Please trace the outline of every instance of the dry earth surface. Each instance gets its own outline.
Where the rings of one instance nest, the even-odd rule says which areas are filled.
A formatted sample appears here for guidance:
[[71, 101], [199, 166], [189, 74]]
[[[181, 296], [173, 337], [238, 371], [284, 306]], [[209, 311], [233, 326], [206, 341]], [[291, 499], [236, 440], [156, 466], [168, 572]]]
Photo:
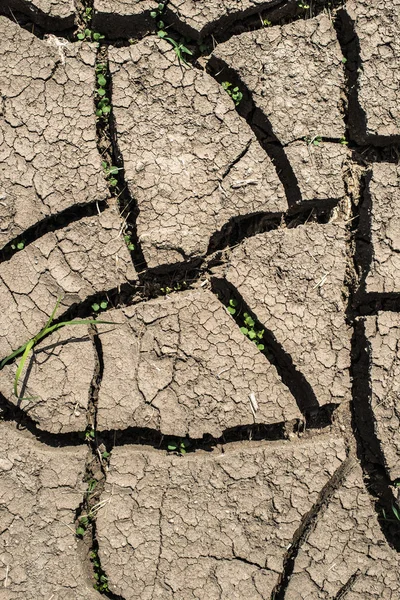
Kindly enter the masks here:
[[[0, 0], [0, 263], [0, 553], [0, 600], [228, 600], [399, 600], [400, 502], [400, 277], [400, 147], [400, 0], [314, 0], [170, 0], [164, 5], [152, 0]], [[31, 348], [24, 361], [14, 353], [47, 325], [57, 326]]]

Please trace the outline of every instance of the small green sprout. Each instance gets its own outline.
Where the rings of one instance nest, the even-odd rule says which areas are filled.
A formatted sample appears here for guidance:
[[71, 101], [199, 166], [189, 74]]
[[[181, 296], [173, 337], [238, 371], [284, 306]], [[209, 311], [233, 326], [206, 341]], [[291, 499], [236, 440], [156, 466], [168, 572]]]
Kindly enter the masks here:
[[311, 145], [318, 146], [321, 144], [322, 140], [322, 136], [318, 135], [315, 136], [311, 138], [309, 137], [305, 137], [304, 140], [307, 144], [307, 145]]
[[256, 344], [258, 349], [261, 351], [265, 349], [265, 345], [261, 342], [263, 338], [264, 334], [264, 329], [257, 329], [254, 320], [247, 312], [243, 313], [244, 326], [241, 327], [240, 330], [243, 334]]
[[87, 28], [82, 32], [78, 33], [77, 36], [78, 40], [91, 42], [93, 41], [98, 43], [105, 38], [105, 36], [97, 32], [93, 32], [91, 29]]
[[344, 136], [340, 139], [340, 144], [342, 145], [346, 145], [344, 146], [348, 145], [349, 142], [348, 142]]
[[131, 239], [131, 235], [127, 234], [125, 235], [124, 236], [124, 240], [128, 249], [130, 252], [134, 251], [135, 247]]
[[232, 89], [232, 83], [227, 81], [221, 83], [223, 88], [233, 100], [236, 106], [238, 106], [243, 98], [243, 94], [239, 89], [238, 87], [233, 87]]
[[94, 577], [96, 581], [94, 584], [94, 589], [102, 593], [109, 592], [108, 579], [105, 573], [101, 567], [97, 549], [94, 549], [90, 554], [90, 558], [92, 562], [94, 570]]
[[187, 449], [190, 445], [189, 441], [185, 439], [180, 439], [182, 440], [172, 440], [168, 446], [168, 451], [175, 452], [179, 453], [181, 455], [185, 455], [187, 451]]
[[98, 63], [95, 68], [96, 72], [97, 89], [96, 90], [97, 97], [96, 98], [96, 116], [100, 118], [107, 119], [111, 111], [111, 105], [110, 100], [107, 95], [106, 87], [107, 83], [107, 68], [106, 64], [102, 63]]
[[108, 184], [112, 187], [116, 187], [118, 185], [118, 181], [116, 177], [115, 177], [122, 168], [119, 168], [115, 166], [111, 165], [109, 165], [106, 161], [102, 161], [102, 166], [104, 170], [105, 175], [108, 180]]
[[109, 458], [111, 454], [109, 452], [105, 451], [103, 452], [102, 453], [102, 457], [103, 459], [107, 459]]
[[81, 538], [84, 536], [90, 522], [90, 519], [88, 515], [83, 515], [78, 518], [79, 525], [76, 529], [76, 535]]
[[345, 64], [347, 63], [347, 58], [345, 57], [344, 56], [341, 60], [342, 63]]
[[229, 302], [229, 304], [227, 308], [228, 311], [231, 315], [235, 315], [237, 311], [238, 301], [235, 299], [230, 299]]
[[154, 19], [156, 19], [160, 17], [164, 11], [165, 7], [165, 4], [160, 2], [155, 10], [150, 12], [150, 16]]
[[85, 440], [88, 441], [93, 441], [95, 438], [95, 430], [89, 426], [86, 430], [85, 433]]
[[98, 311], [107, 309], [108, 305], [108, 302], [104, 300], [99, 303], [101, 304], [96, 303], [92, 304], [91, 308], [92, 308], [94, 312], [98, 312]]
[[157, 33], [160, 38], [164, 39], [169, 42], [172, 46], [177, 57], [179, 61], [184, 63], [184, 64], [188, 65], [187, 61], [185, 60], [184, 55], [185, 54], [192, 56], [193, 54], [191, 50], [186, 47], [182, 41], [178, 43], [172, 38], [168, 36], [167, 32], [162, 29], [160, 29]]
[[16, 251], [20, 251], [20, 250], [24, 249], [25, 246], [25, 242], [23, 241], [21, 241], [15, 244], [11, 244], [11, 249]]
[[161, 288], [160, 289], [161, 292], [166, 295], [171, 293], [175, 291], [179, 291], [183, 289], [186, 289], [188, 285], [186, 281], [182, 281], [184, 282], [179, 282], [173, 285], [173, 287], [166, 286]]
[[271, 21], [267, 19], [263, 19], [262, 22], [263, 26], [270, 27], [268, 26], [272, 26], [272, 22]]
[[306, 10], [310, 8], [310, 5], [304, 2], [300, 1], [298, 4], [298, 7], [303, 9]]

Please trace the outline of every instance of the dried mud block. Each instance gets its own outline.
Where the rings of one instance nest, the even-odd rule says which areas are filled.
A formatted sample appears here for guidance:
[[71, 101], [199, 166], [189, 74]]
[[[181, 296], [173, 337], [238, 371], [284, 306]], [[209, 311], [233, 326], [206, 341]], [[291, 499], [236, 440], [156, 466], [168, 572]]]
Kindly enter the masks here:
[[[285, 600], [329, 600], [340, 597], [349, 600], [397, 600], [400, 596], [400, 580], [398, 566], [398, 555], [387, 543], [382, 532], [370, 497], [363, 482], [362, 472], [357, 463], [350, 471], [339, 485], [325, 507], [318, 514], [312, 531], [300, 546], [285, 596]], [[343, 589], [343, 594], [338, 595]]]
[[370, 348], [371, 397], [370, 401], [374, 417], [374, 424], [375, 432], [380, 443], [387, 471], [391, 480], [400, 478], [400, 465], [399, 461], [400, 447], [400, 315], [392, 312], [381, 312], [376, 316], [366, 318], [366, 335]]
[[139, 207], [137, 226], [144, 255], [150, 267], [173, 263], [205, 254], [211, 237], [233, 218], [259, 212], [278, 212], [287, 210], [285, 194], [272, 162], [258, 144], [249, 126], [238, 116], [232, 100], [213, 78], [203, 71], [187, 68], [178, 62], [169, 44], [157, 38], [148, 38], [129, 48], [115, 48], [110, 51], [110, 68], [113, 75], [113, 104], [119, 148], [123, 157], [127, 184]]
[[113, 449], [106, 486], [101, 499], [108, 502], [98, 513], [97, 530], [101, 563], [108, 575], [110, 590], [128, 600], [137, 599], [148, 600], [152, 598], [186, 600], [193, 598], [208, 600], [245, 600], [269, 599], [282, 571], [286, 552], [303, 518], [316, 502], [321, 491], [345, 458], [343, 440], [328, 436], [297, 444], [273, 443], [255, 448], [226, 449], [225, 454], [199, 454], [173, 457], [154, 451], [141, 452], [131, 445]]
[[1, 598], [5, 600], [49, 600], [53, 598], [59, 600], [95, 600], [102, 597], [87, 584], [88, 578], [78, 551], [78, 542], [75, 532], [75, 514], [82, 500], [85, 487], [83, 480], [87, 450], [86, 446], [66, 448], [49, 448], [14, 430], [10, 424], [0, 423], [1, 454], [0, 463], [0, 580]]
[[353, 22], [352, 26], [357, 37], [357, 43], [359, 50], [360, 67], [358, 71], [358, 108], [361, 112], [361, 123], [359, 120], [360, 114], [353, 114], [349, 120], [350, 128], [353, 124], [353, 137], [361, 143], [370, 141], [385, 144], [400, 138], [400, 75], [399, 71], [400, 51], [399, 31], [400, 27], [400, 0], [385, 0], [385, 2], [377, 3], [370, 0], [346, 0], [346, 11]]
[[400, 291], [400, 281], [399, 277], [400, 265], [400, 167], [390, 163], [380, 163], [373, 166], [372, 175], [369, 184], [369, 195], [371, 203], [370, 212], [368, 205], [363, 210], [363, 227], [368, 235], [367, 229], [371, 228], [371, 234], [372, 254], [370, 267], [366, 279], [366, 290], [369, 292], [388, 293]]
[[151, 11], [157, 10], [159, 2], [156, 0], [94, 0], [93, 9], [93, 19], [92, 23], [93, 27], [96, 31], [100, 31], [111, 39], [142, 35], [150, 31], [155, 29], [155, 20], [150, 15]]
[[169, 21], [175, 26], [177, 30], [190, 37], [196, 39], [201, 39], [217, 29], [222, 29], [227, 26], [232, 22], [242, 19], [247, 16], [272, 7], [278, 4], [279, 0], [169, 0], [165, 11]]
[[316, 202], [320, 200], [339, 200], [345, 196], [346, 192], [343, 177], [343, 171], [346, 160], [351, 156], [348, 149], [342, 145], [334, 143], [322, 142], [318, 145], [303, 141], [292, 143], [284, 150], [297, 179], [303, 202]]
[[351, 331], [345, 322], [345, 306], [343, 296], [346, 265], [346, 233], [344, 227], [338, 224], [319, 225], [310, 224], [291, 229], [283, 229], [257, 235], [247, 240], [232, 252], [231, 262], [227, 269], [226, 278], [236, 289], [265, 328], [271, 331], [276, 340], [311, 387], [318, 405], [337, 403], [350, 396], [351, 385], [349, 376]]
[[285, 145], [296, 140], [318, 136], [340, 138], [346, 133], [341, 111], [341, 96], [345, 87], [342, 55], [333, 24], [326, 14], [306, 20], [299, 20], [285, 26], [266, 28], [232, 37], [229, 41], [218, 45], [212, 55], [234, 70], [249, 90], [256, 106], [268, 120], [273, 134]]
[[0, 52], [2, 59], [0, 66], [0, 160], [2, 167], [0, 178], [0, 247], [4, 245], [47, 216], [56, 214], [72, 206], [105, 199], [108, 194], [96, 144], [96, 126], [94, 112], [93, 92], [95, 85], [95, 48], [85, 44], [54, 46], [54, 36], [47, 42], [40, 40], [8, 19], [0, 16]]
[[7, 16], [12, 20], [14, 16], [12, 12], [16, 11], [26, 15], [34, 23], [46, 29], [57, 30], [61, 30], [69, 28], [73, 26], [76, 13], [75, 5], [73, 0], [3, 0], [0, 4], [0, 14]]
[[35, 335], [45, 324], [55, 306], [57, 298], [61, 296], [62, 300], [58, 313], [75, 303], [79, 303], [93, 294], [117, 287], [125, 282], [136, 278], [136, 273], [132, 265], [129, 252], [120, 232], [121, 221], [115, 209], [110, 209], [98, 215], [84, 218], [62, 229], [48, 233], [12, 256], [10, 260], [0, 265], [0, 356], [4, 357]]
[[84, 431], [86, 427], [86, 413], [91, 383], [94, 376], [96, 364], [93, 343], [88, 334], [88, 326], [76, 325], [63, 328], [55, 332], [35, 347], [26, 362], [20, 378], [18, 389], [21, 398], [17, 398], [13, 392], [14, 380], [18, 362], [7, 366], [0, 371], [0, 393], [12, 403], [20, 408], [37, 423], [39, 428], [54, 433], [62, 433], [74, 431]]
[[[99, 325], [104, 367], [102, 382], [99, 394], [97, 423], [99, 429], [124, 429], [129, 426], [158, 428], [163, 434], [199, 438], [208, 433], [218, 438], [225, 429], [254, 422], [272, 424], [301, 417], [294, 398], [281, 380], [274, 366], [260, 353], [255, 344], [243, 336], [233, 319], [213, 294], [205, 290], [180, 292], [167, 298], [153, 300], [123, 310], [104, 313], [104, 320], [113, 320], [119, 324], [114, 327]], [[254, 418], [249, 394], [254, 394], [259, 407]]]

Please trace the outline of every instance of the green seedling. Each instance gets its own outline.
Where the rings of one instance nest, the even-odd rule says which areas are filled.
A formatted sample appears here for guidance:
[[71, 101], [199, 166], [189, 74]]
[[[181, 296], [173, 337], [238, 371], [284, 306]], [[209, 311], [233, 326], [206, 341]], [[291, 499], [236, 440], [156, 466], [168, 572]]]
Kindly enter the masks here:
[[322, 141], [322, 137], [318, 135], [312, 138], [308, 137], [305, 137], [304, 140], [307, 144], [307, 145], [311, 145], [318, 146], [320, 145]]
[[85, 440], [88, 441], [93, 441], [95, 438], [95, 430], [89, 426], [86, 430], [85, 433]]
[[302, 2], [299, 2], [298, 5], [298, 7], [303, 9], [306, 10], [310, 8], [310, 5], [306, 3]]
[[267, 27], [272, 26], [272, 22], [270, 20], [266, 19], [262, 19], [262, 22], [263, 26]]
[[83, 537], [89, 525], [90, 521], [90, 516], [86, 515], [83, 515], [78, 518], [78, 526], [76, 529], [76, 535], [81, 538]]
[[167, 286], [160, 288], [161, 292], [166, 295], [171, 293], [175, 291], [179, 291], [187, 288], [187, 282], [183, 280], [182, 284], [181, 282], [174, 284], [172, 288], [168, 286]]
[[84, 12], [83, 16], [82, 17], [83, 21], [87, 24], [90, 23], [90, 22], [92, 18], [92, 10], [94, 10], [90, 7], [87, 7]]
[[238, 106], [243, 98], [243, 94], [239, 89], [238, 87], [232, 87], [233, 83], [226, 81], [221, 83], [223, 88], [233, 100], [236, 106]]
[[150, 16], [154, 19], [160, 18], [163, 13], [165, 8], [165, 4], [163, 3], [159, 3], [157, 7], [154, 11], [150, 12]]
[[227, 308], [228, 311], [232, 316], [236, 314], [237, 310], [238, 302], [236, 299], [230, 299], [229, 302], [229, 304]]
[[104, 459], [108, 459], [110, 456], [111, 455], [110, 452], [104, 451], [102, 454], [102, 458]]
[[189, 441], [185, 439], [180, 439], [182, 440], [172, 440], [168, 446], [168, 451], [175, 452], [179, 453], [181, 455], [185, 455], [187, 451], [187, 449], [190, 445]]
[[168, 36], [167, 32], [161, 29], [157, 32], [160, 38], [164, 39], [169, 42], [172, 46], [179, 61], [185, 63], [183, 64], [189, 65], [185, 59], [184, 54], [192, 56], [193, 55], [192, 51], [185, 46], [183, 42], [177, 42], [172, 38]]
[[114, 324], [110, 322], [88, 319], [64, 321], [56, 324], [52, 324], [57, 310], [61, 302], [61, 297], [59, 297], [53, 310], [46, 324], [36, 335], [23, 345], [6, 357], [0, 364], [0, 370], [9, 362], [15, 358], [21, 356], [20, 362], [17, 368], [14, 380], [13, 390], [16, 397], [19, 398], [18, 389], [18, 383], [26, 361], [30, 353], [37, 344], [38, 342], [51, 333], [66, 326], [74, 325], [97, 324], [101, 323], [108, 324]]
[[105, 38], [105, 36], [97, 32], [93, 32], [90, 28], [85, 28], [83, 32], [78, 33], [77, 36], [78, 40], [91, 42], [93, 41], [98, 43]]
[[264, 335], [264, 329], [257, 329], [254, 320], [247, 312], [243, 313], [243, 318], [245, 325], [240, 328], [240, 331], [247, 337], [256, 344], [258, 349], [261, 351], [265, 349], [264, 345], [261, 341]]
[[94, 577], [96, 581], [93, 587], [98, 591], [102, 593], [109, 592], [108, 579], [105, 573], [101, 567], [97, 549], [94, 549], [90, 554], [90, 558], [92, 562], [94, 571]]
[[98, 63], [96, 66], [96, 79], [97, 83], [96, 96], [97, 94], [96, 103], [96, 116], [100, 118], [101, 117], [107, 119], [111, 111], [111, 105], [109, 97], [108, 99], [106, 88], [107, 84], [107, 80], [106, 76], [107, 72], [107, 68], [106, 64], [102, 63]]
[[119, 168], [115, 166], [111, 165], [109, 165], [106, 161], [102, 161], [102, 166], [104, 170], [104, 172], [109, 184], [112, 187], [116, 187], [118, 183], [118, 181], [116, 177], [115, 177], [122, 168], [123, 167]]
[[346, 145], [344, 146], [348, 145], [349, 142], [347, 141], [345, 137], [342, 137], [340, 140], [340, 144], [342, 145]]
[[92, 304], [91, 309], [92, 307], [93, 311], [98, 312], [98, 311], [107, 309], [108, 305], [108, 302], [104, 300], [105, 301], [101, 301], [100, 304], [96, 303]]
[[[253, 318], [245, 311], [242, 316], [243, 324], [240, 328], [241, 333], [247, 337], [256, 344], [258, 349], [262, 351], [266, 348], [262, 342], [264, 334], [264, 329], [258, 329]], [[239, 315], [238, 301], [232, 297], [228, 302], [227, 310], [232, 316]]]
[[135, 247], [131, 239], [131, 235], [127, 234], [125, 235], [124, 236], [124, 240], [129, 251], [134, 251]]
[[341, 60], [342, 63], [345, 64], [347, 63], [347, 58], [345, 57], [344, 56]]
[[17, 251], [24, 249], [25, 245], [25, 242], [23, 241], [21, 241], [15, 244], [11, 244], [11, 249]]

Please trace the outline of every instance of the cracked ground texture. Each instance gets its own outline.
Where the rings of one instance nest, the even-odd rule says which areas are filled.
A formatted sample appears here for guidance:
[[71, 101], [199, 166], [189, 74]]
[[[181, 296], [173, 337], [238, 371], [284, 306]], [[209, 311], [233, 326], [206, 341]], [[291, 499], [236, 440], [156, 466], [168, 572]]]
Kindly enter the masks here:
[[0, 17], [0, 52], [2, 56], [0, 67], [0, 157], [3, 167], [0, 177], [0, 243], [1, 247], [47, 216], [56, 214], [72, 206], [105, 199], [108, 194], [96, 146], [96, 129], [93, 104], [95, 49], [85, 44], [54, 46], [50, 38], [47, 42], [40, 40], [7, 19]]
[[176, 56], [166, 41], [150, 37], [129, 48], [115, 48], [110, 51], [110, 66], [113, 84], [113, 102], [118, 144], [124, 162], [126, 181], [132, 195], [137, 200], [139, 209], [137, 228], [144, 255], [149, 268], [205, 254], [212, 234], [221, 229], [232, 218], [259, 212], [278, 212], [287, 210], [285, 194], [273, 164], [261, 148], [251, 130], [236, 113], [234, 103], [213, 78], [204, 72], [192, 69], [184, 69], [175, 61]]
[[343, 441], [331, 436], [294, 447], [282, 444], [230, 450], [222, 454], [189, 456], [183, 462], [180, 457], [170, 457], [153, 451], [143, 452], [132, 447], [116, 448], [112, 455], [109, 474], [103, 497], [106, 502], [98, 516], [98, 534], [102, 563], [110, 576], [110, 589], [128, 600], [139, 598], [143, 600], [176, 598], [187, 600], [194, 598], [212, 600], [254, 600], [269, 598], [282, 570], [285, 552], [302, 520], [303, 515], [311, 509], [323, 487], [327, 484], [346, 456]]
[[[269, 424], [287, 421], [301, 417], [294, 398], [281, 380], [275, 368], [257, 349], [254, 343], [244, 338], [230, 315], [212, 293], [206, 290], [183, 292], [175, 297], [154, 300], [120, 311], [105, 313], [104, 318], [125, 324], [112, 327], [99, 324], [104, 370], [98, 404], [98, 429], [122, 429], [128, 426], [157, 428], [164, 434], [200, 438], [206, 433], [218, 438], [225, 429], [255, 422]], [[250, 397], [253, 393], [259, 408], [254, 417]]]
[[232, 252], [231, 259], [226, 271], [226, 278], [237, 290], [264, 327], [270, 331], [286, 353], [290, 356], [296, 368], [311, 386], [316, 401], [319, 405], [342, 402], [350, 397], [350, 344], [351, 332], [345, 322], [343, 293], [346, 263], [346, 231], [341, 223], [333, 223], [328, 225], [303, 225], [294, 229], [278, 230], [258, 235], [247, 240]]
[[129, 280], [136, 280], [136, 273], [131, 262], [129, 252], [120, 232], [121, 221], [115, 209], [109, 209], [97, 216], [86, 217], [63, 228], [46, 234], [28, 246], [21, 252], [14, 254], [10, 260], [0, 265], [0, 302], [4, 309], [0, 315], [0, 356], [5, 356], [33, 336], [45, 325], [57, 302], [57, 298], [61, 298], [61, 308], [66, 308], [85, 299], [93, 294], [117, 287]]
[[400, 593], [400, 580], [397, 554], [386, 545], [370, 499], [364, 484], [360, 467], [353, 464], [318, 517], [316, 527], [301, 545], [295, 562], [293, 574], [285, 596], [285, 600], [329, 600], [333, 598], [339, 598], [338, 593], [345, 588], [346, 592], [341, 597], [347, 600], [398, 600]]
[[340, 138], [344, 135], [345, 130], [341, 109], [341, 95], [344, 91], [344, 71], [341, 51], [332, 22], [325, 13], [316, 18], [296, 21], [281, 27], [266, 28], [253, 32], [248, 32], [233, 37], [225, 43], [218, 45], [212, 54], [233, 70], [250, 91], [255, 105], [269, 121], [272, 133], [285, 145], [306, 137], [313, 138], [317, 136]]
[[25, 365], [20, 380], [20, 400], [13, 393], [13, 383], [17, 367], [15, 363], [4, 367], [3, 376], [0, 380], [0, 393], [12, 403], [20, 408], [43, 430], [53, 433], [63, 433], [71, 431], [84, 431], [86, 427], [86, 410], [88, 406], [90, 388], [96, 366], [94, 349], [86, 325], [76, 325], [58, 330], [35, 347], [34, 351]]
[[364, 127], [359, 135], [355, 134], [356, 139], [361, 142], [372, 140], [376, 143], [383, 143], [400, 139], [400, 78], [398, 66], [398, 62], [400, 55], [400, 43], [398, 34], [400, 26], [400, 0], [385, 0], [385, 2], [376, 3], [369, 0], [346, 0], [346, 10], [352, 22], [352, 28], [356, 35], [359, 48], [359, 66], [358, 99], [359, 105], [358, 118], [362, 120]]
[[0, 4], [0, 13], [8, 17], [12, 16], [13, 12], [17, 11], [29, 17], [34, 23], [44, 27], [53, 28], [57, 31], [73, 26], [76, 10], [74, 0], [3, 0]]
[[370, 179], [369, 186], [366, 192], [367, 197], [363, 213], [363, 230], [367, 233], [370, 229], [370, 247], [365, 247], [365, 253], [371, 256], [371, 263], [366, 274], [366, 288], [368, 292], [383, 292], [388, 293], [400, 291], [400, 284], [398, 273], [400, 266], [400, 193], [399, 189], [400, 175], [399, 166], [388, 163], [374, 164]]
[[[62, 298], [55, 319], [75, 319], [79, 324], [58, 329], [35, 346], [19, 370], [20, 356], [7, 362], [0, 372], [0, 600], [383, 600], [399, 600], [400, 503], [399, 432], [400, 327], [398, 270], [399, 238], [399, 0], [312, 2], [303, 9], [296, 0], [170, 0], [163, 8], [154, 0], [0, 0], [0, 195], [0, 361], [37, 334]], [[156, 35], [157, 26], [195, 53], [179, 62], [172, 43]], [[105, 35], [98, 44], [76, 38], [85, 28]], [[99, 86], [110, 101], [110, 115], [99, 116]], [[221, 84], [228, 81], [244, 95], [237, 106]], [[101, 163], [118, 168], [114, 183]], [[16, 396], [12, 393], [16, 375], [20, 375]], [[111, 323], [87, 324], [94, 317]]]
[[387, 312], [381, 312], [375, 317], [368, 317], [365, 324], [367, 342], [370, 346], [371, 386], [372, 390], [371, 403], [376, 434], [380, 443], [386, 466], [391, 480], [400, 479], [400, 467], [398, 459], [400, 451], [400, 388], [399, 384], [400, 366], [400, 321], [397, 313]]
[[87, 451], [85, 447], [57, 448], [45, 447], [29, 436], [15, 430], [7, 423], [0, 423], [2, 449], [0, 464], [0, 597], [5, 600], [49, 599], [51, 595], [58, 600], [94, 600], [102, 597], [85, 583], [86, 579], [83, 565], [79, 557], [74, 526], [76, 509], [81, 500], [85, 486], [83, 479]]

